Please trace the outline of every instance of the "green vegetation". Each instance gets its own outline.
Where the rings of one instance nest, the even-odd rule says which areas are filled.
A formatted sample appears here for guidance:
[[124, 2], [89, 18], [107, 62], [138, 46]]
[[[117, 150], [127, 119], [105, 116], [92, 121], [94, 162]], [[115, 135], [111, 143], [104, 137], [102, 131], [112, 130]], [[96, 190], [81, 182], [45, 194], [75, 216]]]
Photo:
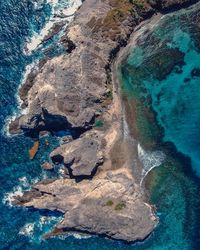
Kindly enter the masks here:
[[122, 201], [115, 206], [115, 210], [117, 211], [121, 210], [126, 207], [126, 203], [123, 201]]
[[94, 127], [98, 128], [102, 128], [104, 124], [102, 120], [96, 120], [94, 126]]
[[145, 1], [143, 0], [130, 0], [130, 3], [133, 4], [137, 7], [143, 9], [145, 6]]
[[107, 99], [108, 98], [112, 98], [111, 99], [113, 98], [113, 94], [111, 90], [109, 90], [106, 94]]
[[112, 206], [113, 205], [113, 201], [112, 200], [108, 200], [106, 203], [106, 206]]

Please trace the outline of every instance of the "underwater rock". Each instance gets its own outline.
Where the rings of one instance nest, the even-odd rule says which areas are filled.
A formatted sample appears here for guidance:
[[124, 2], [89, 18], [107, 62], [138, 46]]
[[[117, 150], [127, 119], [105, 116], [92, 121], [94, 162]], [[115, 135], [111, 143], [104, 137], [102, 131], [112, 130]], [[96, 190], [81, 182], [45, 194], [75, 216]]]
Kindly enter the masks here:
[[200, 68], [194, 68], [191, 72], [191, 76], [192, 78], [196, 77], [200, 77]]
[[152, 7], [156, 8], [160, 11], [168, 11], [175, 10], [179, 9], [183, 7], [187, 7], [199, 1], [197, 0], [150, 0], [149, 2], [152, 6]]
[[44, 170], [53, 170], [54, 167], [48, 162], [44, 162], [41, 166]]
[[32, 147], [29, 151], [29, 156], [30, 160], [33, 160], [38, 151], [39, 147], [39, 141], [38, 141], [34, 142], [34, 143]]

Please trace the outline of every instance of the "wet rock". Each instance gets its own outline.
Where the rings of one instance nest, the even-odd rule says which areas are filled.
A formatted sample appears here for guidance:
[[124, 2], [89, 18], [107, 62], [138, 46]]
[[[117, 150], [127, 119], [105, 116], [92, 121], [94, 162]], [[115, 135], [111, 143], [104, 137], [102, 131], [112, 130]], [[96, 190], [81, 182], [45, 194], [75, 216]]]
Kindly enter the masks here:
[[63, 136], [62, 139], [63, 144], [65, 144], [71, 142], [73, 140], [72, 136]]
[[43, 41], [46, 41], [44, 42], [48, 41], [48, 40], [53, 38], [53, 36], [54, 36], [60, 32], [65, 24], [65, 22], [61, 21], [62, 22], [54, 23], [54, 24], [52, 28], [50, 30], [48, 34], [44, 37]]
[[40, 166], [45, 170], [53, 170], [54, 168], [49, 162], [45, 162]]
[[24, 108], [28, 105], [27, 96], [29, 91], [32, 87], [34, 83], [34, 81], [38, 73], [38, 70], [35, 68], [34, 67], [28, 75], [25, 82], [21, 87], [19, 91], [19, 95], [21, 100], [23, 101], [23, 104], [22, 109], [24, 106]]
[[17, 134], [22, 133], [22, 129], [21, 131], [19, 123], [19, 118], [16, 119], [10, 122], [9, 127], [9, 133], [13, 134]]
[[[114, 0], [110, 1], [99, 1], [89, 0], [84, 2], [80, 9], [76, 12], [76, 17], [72, 25], [65, 31], [63, 36], [60, 41], [66, 48], [67, 53], [45, 61], [45, 64], [37, 70], [32, 70], [20, 90], [20, 96], [24, 103], [28, 108], [28, 113], [19, 118], [19, 129], [21, 129], [28, 135], [37, 136], [40, 131], [45, 130], [52, 132], [62, 129], [69, 129], [74, 128], [82, 132], [91, 128], [95, 119], [96, 113], [106, 111], [109, 104], [103, 106], [104, 94], [108, 88], [109, 76], [107, 69], [121, 47], [126, 46], [127, 40], [138, 23], [148, 16], [153, 14], [158, 7], [164, 8], [176, 4], [184, 4], [187, 0], [183, 1], [177, 0], [175, 1], [167, 0], [159, 1], [149, 1], [139, 5], [131, 1], [118, 1]], [[183, 56], [178, 50], [174, 49], [165, 58], [176, 58], [176, 64], [180, 65], [183, 61]], [[157, 64], [158, 68], [166, 64], [161, 62], [164, 58], [159, 55], [152, 64]], [[174, 65], [169, 61], [169, 65], [165, 69], [161, 69], [160, 73], [165, 71], [165, 75], [169, 73]], [[52, 29], [50, 36], [61, 29], [63, 22]], [[158, 74], [159, 79], [163, 79], [163, 75]], [[87, 13], [91, 7], [94, 11]], [[120, 13], [121, 15], [115, 13]]]
[[22, 205], [28, 202], [32, 199], [38, 198], [41, 197], [41, 193], [37, 190], [33, 188], [29, 191], [25, 191], [23, 192], [23, 196], [18, 196], [14, 197], [14, 201], [12, 203], [15, 205]]

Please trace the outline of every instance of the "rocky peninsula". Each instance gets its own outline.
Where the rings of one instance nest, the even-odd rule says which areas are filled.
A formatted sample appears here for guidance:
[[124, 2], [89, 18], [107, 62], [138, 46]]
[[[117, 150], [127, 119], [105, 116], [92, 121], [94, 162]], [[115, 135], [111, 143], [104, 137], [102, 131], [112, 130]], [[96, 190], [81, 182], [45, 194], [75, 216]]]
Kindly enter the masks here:
[[59, 42], [65, 47], [66, 53], [60, 56], [40, 61], [38, 67], [33, 69], [27, 77], [26, 81], [19, 91], [20, 97], [23, 102], [22, 106], [27, 112], [10, 123], [10, 133], [23, 133], [38, 139], [39, 135], [45, 131], [53, 133], [60, 131], [70, 131], [71, 139], [53, 151], [50, 155], [50, 161], [54, 164], [63, 164], [65, 168], [65, 178], [53, 180], [44, 180], [34, 185], [30, 191], [25, 191], [22, 196], [15, 197], [15, 204], [43, 210], [58, 211], [63, 214], [63, 219], [46, 237], [73, 232], [99, 235], [129, 242], [145, 239], [153, 230], [158, 223], [153, 207], [147, 203], [147, 199], [140, 187], [140, 179], [133, 172], [131, 163], [134, 157], [138, 166], [138, 172], [143, 171], [137, 158], [137, 153], [133, 152], [125, 135], [125, 120], [116, 70], [117, 62], [116, 57], [121, 48], [126, 46], [138, 24], [159, 12], [164, 13], [184, 7], [198, 1], [178, 0], [129, 0], [85, 0], [75, 15], [74, 20], [66, 30]]

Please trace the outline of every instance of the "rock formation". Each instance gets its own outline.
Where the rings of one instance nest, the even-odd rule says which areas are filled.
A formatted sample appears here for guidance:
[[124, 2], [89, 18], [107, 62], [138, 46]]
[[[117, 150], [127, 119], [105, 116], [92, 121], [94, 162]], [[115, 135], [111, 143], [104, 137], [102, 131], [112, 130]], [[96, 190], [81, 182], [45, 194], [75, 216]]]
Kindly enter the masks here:
[[[54, 163], [64, 164], [69, 173], [70, 178], [44, 181], [33, 186], [32, 190], [24, 192], [23, 197], [16, 197], [15, 203], [25, 206], [54, 211], [58, 211], [63, 213], [64, 218], [48, 236], [74, 231], [101, 235], [116, 239], [128, 241], [142, 240], [148, 236], [158, 223], [151, 206], [147, 204], [139, 186], [131, 171], [128, 150], [122, 131], [122, 117], [121, 106], [117, 83], [112, 71], [112, 63], [120, 48], [126, 46], [128, 40], [135, 27], [144, 19], [152, 16], [155, 12], [169, 10], [170, 7], [181, 7], [192, 2], [187, 0], [161, 1], [152, 0], [148, 1], [142, 0], [85, 0], [75, 16], [74, 20], [59, 42], [66, 46], [66, 53], [60, 56], [40, 62], [37, 69], [33, 69], [20, 91], [20, 95], [27, 112], [10, 124], [10, 132], [17, 132], [21, 131], [36, 138], [41, 131], [48, 131], [53, 132], [63, 130], [70, 130], [74, 140], [68, 141], [53, 151], [50, 156]], [[102, 126], [97, 126], [99, 121]], [[119, 149], [113, 153], [113, 149]]]
[[92, 132], [86, 132], [82, 137], [78, 139], [63, 145], [53, 151], [50, 155], [51, 158], [54, 163], [63, 163], [68, 168], [70, 176], [73, 178], [81, 177], [83, 178], [92, 177], [96, 173], [98, 166], [103, 165], [103, 153], [101, 150], [101, 141], [99, 137], [101, 136], [96, 133]]
[[110, 172], [104, 173], [95, 178], [91, 181], [85, 180], [77, 184], [74, 180], [66, 179], [53, 181], [50, 183], [37, 183], [30, 192], [26, 192], [22, 198], [18, 198], [17, 203], [30, 207], [35, 207], [41, 209], [49, 209], [53, 211], [58, 211], [64, 213], [64, 218], [56, 227], [53, 232], [45, 237], [49, 237], [57, 232], [61, 233], [74, 232], [90, 233], [110, 237], [114, 239], [129, 241], [141, 240], [148, 236], [157, 223], [157, 219], [152, 213], [152, 209], [147, 203], [143, 202], [141, 195], [136, 188], [131, 174], [123, 169], [115, 172], [116, 173]]

